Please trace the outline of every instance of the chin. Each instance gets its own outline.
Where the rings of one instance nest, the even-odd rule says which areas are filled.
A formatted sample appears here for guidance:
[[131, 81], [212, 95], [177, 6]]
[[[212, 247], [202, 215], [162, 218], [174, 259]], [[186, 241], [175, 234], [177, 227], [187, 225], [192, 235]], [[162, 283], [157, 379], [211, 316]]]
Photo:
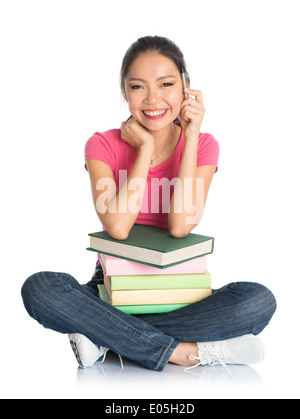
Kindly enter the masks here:
[[163, 129], [173, 124], [177, 117], [178, 116], [172, 116], [166, 119], [154, 120], [149, 120], [145, 118], [140, 119], [142, 120], [136, 118], [145, 128], [151, 131], [158, 131]]

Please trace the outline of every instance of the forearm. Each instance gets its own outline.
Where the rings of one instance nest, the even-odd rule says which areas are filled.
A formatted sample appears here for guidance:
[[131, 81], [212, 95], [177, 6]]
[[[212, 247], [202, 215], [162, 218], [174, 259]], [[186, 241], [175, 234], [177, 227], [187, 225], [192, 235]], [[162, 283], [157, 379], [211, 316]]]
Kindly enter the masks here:
[[178, 176], [170, 204], [170, 210], [168, 218], [168, 222], [170, 233], [171, 235], [179, 237], [188, 235], [193, 228], [198, 224], [201, 218], [200, 210], [201, 204], [199, 201], [199, 192], [201, 192], [201, 180], [197, 178], [197, 158], [198, 136], [192, 136], [194, 137], [186, 138], [184, 150], [179, 169]]
[[143, 200], [144, 194], [147, 184], [147, 178], [149, 170], [152, 152], [153, 150], [152, 145], [145, 144], [138, 150], [138, 154], [136, 160], [132, 169], [118, 193], [115, 194], [109, 202], [104, 213], [101, 214], [101, 220], [108, 233], [113, 237], [121, 239], [126, 239], [138, 216]]

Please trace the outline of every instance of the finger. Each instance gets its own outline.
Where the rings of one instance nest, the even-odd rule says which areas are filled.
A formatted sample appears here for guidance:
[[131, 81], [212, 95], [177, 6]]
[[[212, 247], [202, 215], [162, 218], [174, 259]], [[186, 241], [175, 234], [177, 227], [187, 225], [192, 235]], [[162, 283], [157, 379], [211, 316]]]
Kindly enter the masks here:
[[202, 103], [203, 103], [203, 99], [202, 92], [198, 90], [188, 89], [190, 88], [185, 88], [184, 91], [188, 94], [192, 96], [194, 96], [197, 101], [197, 102]]
[[190, 121], [202, 120], [205, 114], [205, 110], [203, 107], [200, 111], [197, 109], [192, 109], [192, 107], [186, 107], [186, 108], [182, 110], [181, 115], [182, 118], [187, 121], [192, 120]]
[[203, 105], [199, 103], [194, 99], [188, 99], [182, 103], [181, 112], [184, 110], [190, 110], [196, 113], [202, 114], [201, 113], [205, 112], [205, 109]]
[[131, 115], [130, 116], [126, 121], [127, 124], [131, 123], [135, 121], [134, 117]]
[[181, 113], [180, 117], [186, 121], [190, 121], [198, 116], [194, 113], [194, 112], [186, 110], [185, 111]]
[[128, 127], [134, 123], [135, 122], [136, 122], [135, 118], [133, 117], [131, 117], [128, 121], [127, 119], [126, 126]]
[[201, 111], [204, 107], [202, 102], [198, 102], [195, 98], [189, 97], [183, 101], [181, 106], [182, 108], [187, 106], [193, 108], [193, 109]]
[[123, 130], [127, 127], [129, 127], [134, 121], [135, 123], [135, 120], [131, 115], [126, 121], [122, 122], [121, 126], [121, 130], [122, 128]]

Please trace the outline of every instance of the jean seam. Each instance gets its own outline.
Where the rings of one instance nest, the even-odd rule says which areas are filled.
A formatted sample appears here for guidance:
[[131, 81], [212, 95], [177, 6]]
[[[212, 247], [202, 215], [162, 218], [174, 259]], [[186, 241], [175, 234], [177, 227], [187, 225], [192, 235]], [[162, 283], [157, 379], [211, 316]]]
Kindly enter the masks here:
[[175, 340], [172, 337], [172, 340], [168, 346], [165, 350], [163, 354], [160, 359], [159, 363], [156, 365], [155, 370], [157, 370], [160, 366], [163, 360], [164, 359], [167, 352], [171, 346], [172, 344]]
[[[165, 344], [158, 342], [154, 339], [151, 337], [150, 337], [139, 330], [135, 329], [132, 325], [128, 324], [127, 322], [122, 319], [117, 318], [114, 314], [105, 308], [105, 306], [100, 307], [105, 310], [108, 314], [113, 316], [119, 323], [120, 321], [135, 332], [150, 340], [159, 345], [165, 347]], [[72, 288], [72, 291], [74, 291], [82, 296], [86, 297], [87, 299], [99, 308], [99, 306], [91, 299], [86, 295], [75, 288]], [[172, 340], [171, 342], [166, 349], [166, 352], [172, 343]], [[162, 334], [164, 333], [162, 332], [161, 332]]]

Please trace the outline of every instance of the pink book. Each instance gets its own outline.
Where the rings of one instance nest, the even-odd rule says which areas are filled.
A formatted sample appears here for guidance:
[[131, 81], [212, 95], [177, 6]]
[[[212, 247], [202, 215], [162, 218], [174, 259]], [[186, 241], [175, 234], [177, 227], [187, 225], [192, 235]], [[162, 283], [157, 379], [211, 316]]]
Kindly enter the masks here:
[[98, 260], [101, 264], [103, 269], [107, 276], [118, 275], [139, 275], [172, 274], [183, 274], [202, 273], [206, 273], [207, 267], [206, 256], [203, 256], [196, 258], [162, 269], [136, 262], [108, 255], [102, 254], [98, 254]]

